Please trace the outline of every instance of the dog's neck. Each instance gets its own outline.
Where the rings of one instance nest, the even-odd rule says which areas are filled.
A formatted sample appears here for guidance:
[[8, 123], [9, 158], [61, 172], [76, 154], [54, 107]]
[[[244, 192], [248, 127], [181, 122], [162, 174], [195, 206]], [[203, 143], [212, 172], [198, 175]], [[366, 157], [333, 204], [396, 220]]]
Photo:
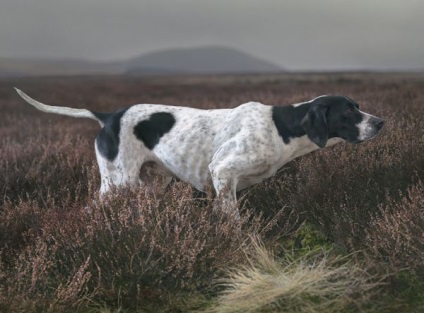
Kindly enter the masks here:
[[272, 118], [274, 122], [279, 134], [283, 138], [284, 143], [289, 144], [292, 138], [299, 138], [307, 134], [301, 125], [301, 122], [306, 115], [312, 104], [311, 102], [304, 102], [306, 103], [298, 104], [295, 106], [291, 105], [281, 106], [273, 106], [272, 111]]
[[[309, 101], [292, 105], [280, 106], [273, 106], [272, 111], [272, 117], [279, 134], [285, 144], [291, 143], [294, 149], [293, 154], [295, 157], [306, 154], [320, 148], [317, 145], [309, 139], [304, 129], [300, 124], [305, 117], [312, 105], [312, 101]], [[328, 139], [327, 143], [325, 147], [331, 146], [345, 140], [337, 137], [333, 137]]]

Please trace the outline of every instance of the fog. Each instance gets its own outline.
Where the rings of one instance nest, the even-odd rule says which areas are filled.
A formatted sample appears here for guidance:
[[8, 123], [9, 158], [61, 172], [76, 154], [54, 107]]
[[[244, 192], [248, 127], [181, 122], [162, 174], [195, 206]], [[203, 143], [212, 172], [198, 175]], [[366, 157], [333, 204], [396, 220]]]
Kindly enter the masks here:
[[36, 0], [0, 0], [0, 57], [29, 58], [64, 58], [98, 60], [115, 60], [124, 59], [160, 49], [209, 45], [215, 45], [232, 47], [277, 64], [290, 70], [325, 70], [370, 69], [385, 70], [424, 69], [424, 20], [422, 16], [424, 9], [424, 0], [399, 1], [395, 0], [349, 1], [322, 0], [318, 1], [290, 0], [286, 1], [216, 0], [212, 1], [190, 0], [160, 1], [130, 0]]

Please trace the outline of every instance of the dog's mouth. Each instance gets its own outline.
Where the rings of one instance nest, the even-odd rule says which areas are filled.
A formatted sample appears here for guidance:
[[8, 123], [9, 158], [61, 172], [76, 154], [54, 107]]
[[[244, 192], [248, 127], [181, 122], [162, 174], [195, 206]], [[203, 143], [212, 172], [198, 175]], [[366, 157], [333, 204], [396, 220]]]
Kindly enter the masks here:
[[358, 144], [362, 143], [366, 141], [369, 141], [375, 138], [379, 134], [380, 130], [378, 129], [373, 131], [372, 131], [365, 134], [360, 135], [359, 137], [351, 140], [348, 140], [349, 143]]

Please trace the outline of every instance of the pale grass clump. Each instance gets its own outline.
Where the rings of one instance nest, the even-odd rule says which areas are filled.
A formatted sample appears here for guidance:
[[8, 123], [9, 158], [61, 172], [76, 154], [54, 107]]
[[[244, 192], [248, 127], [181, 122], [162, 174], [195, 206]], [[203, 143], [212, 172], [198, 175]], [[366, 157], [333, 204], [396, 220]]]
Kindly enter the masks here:
[[298, 258], [294, 257], [289, 251], [284, 258], [278, 259], [269, 251], [262, 246], [258, 241], [254, 240], [254, 253], [248, 256], [248, 265], [231, 270], [228, 275], [221, 283], [224, 290], [212, 306], [204, 311], [212, 313], [249, 312], [339, 312], [349, 310], [358, 310], [365, 311], [365, 305], [370, 306], [371, 298], [381, 284], [381, 275], [378, 279], [369, 273], [362, 267], [345, 257], [335, 257], [330, 255], [328, 251], [312, 252]]

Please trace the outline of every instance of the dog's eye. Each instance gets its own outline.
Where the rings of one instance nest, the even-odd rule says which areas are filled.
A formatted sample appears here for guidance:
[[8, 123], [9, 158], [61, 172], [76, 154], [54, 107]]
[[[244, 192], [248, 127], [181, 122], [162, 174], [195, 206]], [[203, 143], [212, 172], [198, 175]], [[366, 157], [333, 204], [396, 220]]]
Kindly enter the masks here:
[[354, 108], [350, 107], [348, 107], [345, 112], [345, 114], [350, 114], [354, 112]]

